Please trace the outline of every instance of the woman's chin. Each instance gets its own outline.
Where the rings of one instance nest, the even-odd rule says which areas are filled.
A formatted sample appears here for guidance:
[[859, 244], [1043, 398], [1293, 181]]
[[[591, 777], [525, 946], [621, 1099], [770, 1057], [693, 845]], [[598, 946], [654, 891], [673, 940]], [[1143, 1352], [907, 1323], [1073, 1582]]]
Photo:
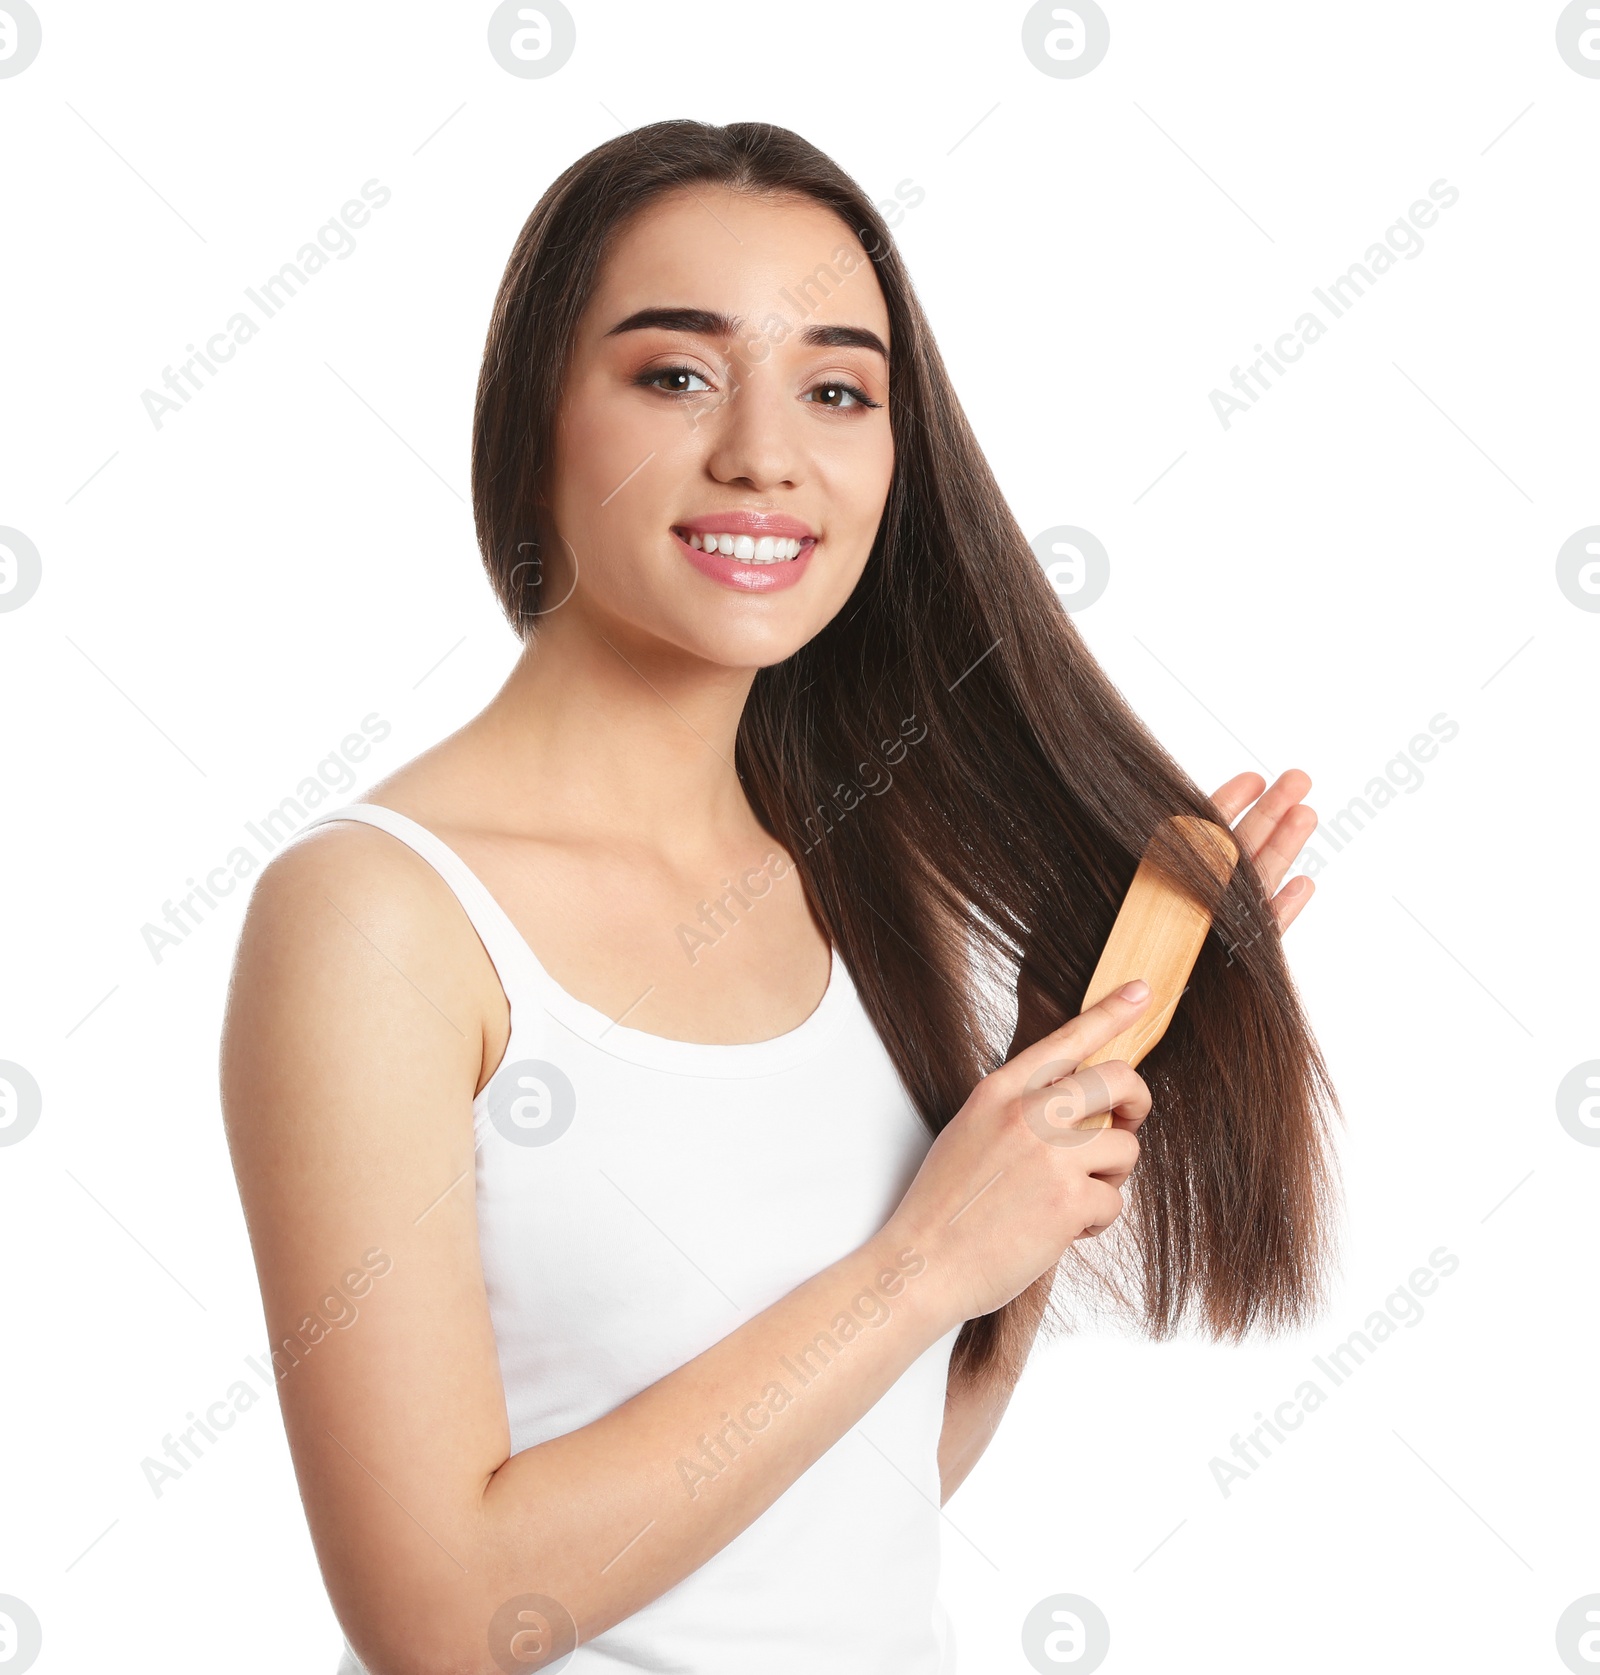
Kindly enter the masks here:
[[755, 669], [783, 662], [826, 626], [826, 616], [817, 621], [815, 611], [797, 608], [774, 597], [743, 597], [729, 594], [706, 600], [633, 601], [630, 608], [617, 607], [616, 614], [631, 624], [634, 633], [661, 641], [705, 662], [726, 669]]
[[721, 630], [701, 628], [686, 646], [708, 662], [727, 669], [759, 669], [783, 662], [810, 639], [821, 625], [798, 628], [790, 624], [771, 623], [759, 626], [745, 624], [724, 626]]

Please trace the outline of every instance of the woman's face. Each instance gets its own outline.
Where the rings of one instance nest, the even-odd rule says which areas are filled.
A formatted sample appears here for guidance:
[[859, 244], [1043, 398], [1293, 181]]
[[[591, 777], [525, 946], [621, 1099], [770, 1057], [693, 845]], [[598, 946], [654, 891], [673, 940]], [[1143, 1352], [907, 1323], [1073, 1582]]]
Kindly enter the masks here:
[[541, 602], [613, 633], [624, 625], [725, 667], [754, 668], [778, 663], [818, 633], [846, 602], [867, 562], [889, 488], [894, 456], [888, 405], [889, 316], [871, 261], [841, 219], [810, 199], [756, 197], [698, 184], [655, 200], [615, 237], [579, 327], [560, 405], [549, 513], [558, 539], [545, 567]]

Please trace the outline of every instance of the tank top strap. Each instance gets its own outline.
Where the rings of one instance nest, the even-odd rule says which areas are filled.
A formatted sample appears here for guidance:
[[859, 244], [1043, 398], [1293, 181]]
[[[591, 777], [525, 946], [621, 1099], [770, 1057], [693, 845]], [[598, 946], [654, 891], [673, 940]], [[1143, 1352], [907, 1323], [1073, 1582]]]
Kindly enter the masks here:
[[300, 832], [317, 825], [339, 821], [354, 821], [380, 828], [406, 844], [433, 867], [455, 895], [493, 963], [509, 1001], [517, 986], [528, 979], [534, 959], [528, 944], [495, 898], [455, 851], [429, 829], [387, 806], [368, 803], [351, 803], [314, 817]]

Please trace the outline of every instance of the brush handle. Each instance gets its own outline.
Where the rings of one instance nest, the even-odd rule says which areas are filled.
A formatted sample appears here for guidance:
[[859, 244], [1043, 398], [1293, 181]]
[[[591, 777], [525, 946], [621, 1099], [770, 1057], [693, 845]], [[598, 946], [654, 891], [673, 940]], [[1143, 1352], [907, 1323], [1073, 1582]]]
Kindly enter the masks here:
[[[1084, 1011], [1128, 981], [1143, 977], [1151, 987], [1149, 1006], [1132, 1025], [1084, 1059], [1078, 1069], [1119, 1058], [1136, 1067], [1165, 1033], [1211, 927], [1211, 914], [1162, 877], [1151, 860], [1154, 838], [1133, 879], [1085, 994]], [[1238, 863], [1238, 846], [1226, 828], [1196, 816], [1173, 816], [1166, 822], [1180, 839], [1203, 858], [1223, 890]], [[1113, 1122], [1109, 1111], [1086, 1116], [1077, 1126], [1084, 1129], [1106, 1128]]]

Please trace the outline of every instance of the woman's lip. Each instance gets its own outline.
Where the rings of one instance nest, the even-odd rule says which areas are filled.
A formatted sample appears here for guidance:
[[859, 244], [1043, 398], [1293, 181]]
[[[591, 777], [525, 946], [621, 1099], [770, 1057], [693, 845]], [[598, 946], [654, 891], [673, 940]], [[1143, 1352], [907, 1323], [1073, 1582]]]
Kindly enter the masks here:
[[807, 539], [798, 556], [791, 560], [761, 564], [691, 547], [674, 528], [673, 535], [682, 555], [703, 575], [733, 590], [748, 593], [764, 593], [780, 590], [797, 584], [804, 574], [817, 544], [814, 539]]
[[725, 512], [699, 515], [674, 525], [674, 530], [703, 535], [708, 533], [796, 538], [816, 538], [816, 532], [804, 521], [782, 513], [730, 510]]

